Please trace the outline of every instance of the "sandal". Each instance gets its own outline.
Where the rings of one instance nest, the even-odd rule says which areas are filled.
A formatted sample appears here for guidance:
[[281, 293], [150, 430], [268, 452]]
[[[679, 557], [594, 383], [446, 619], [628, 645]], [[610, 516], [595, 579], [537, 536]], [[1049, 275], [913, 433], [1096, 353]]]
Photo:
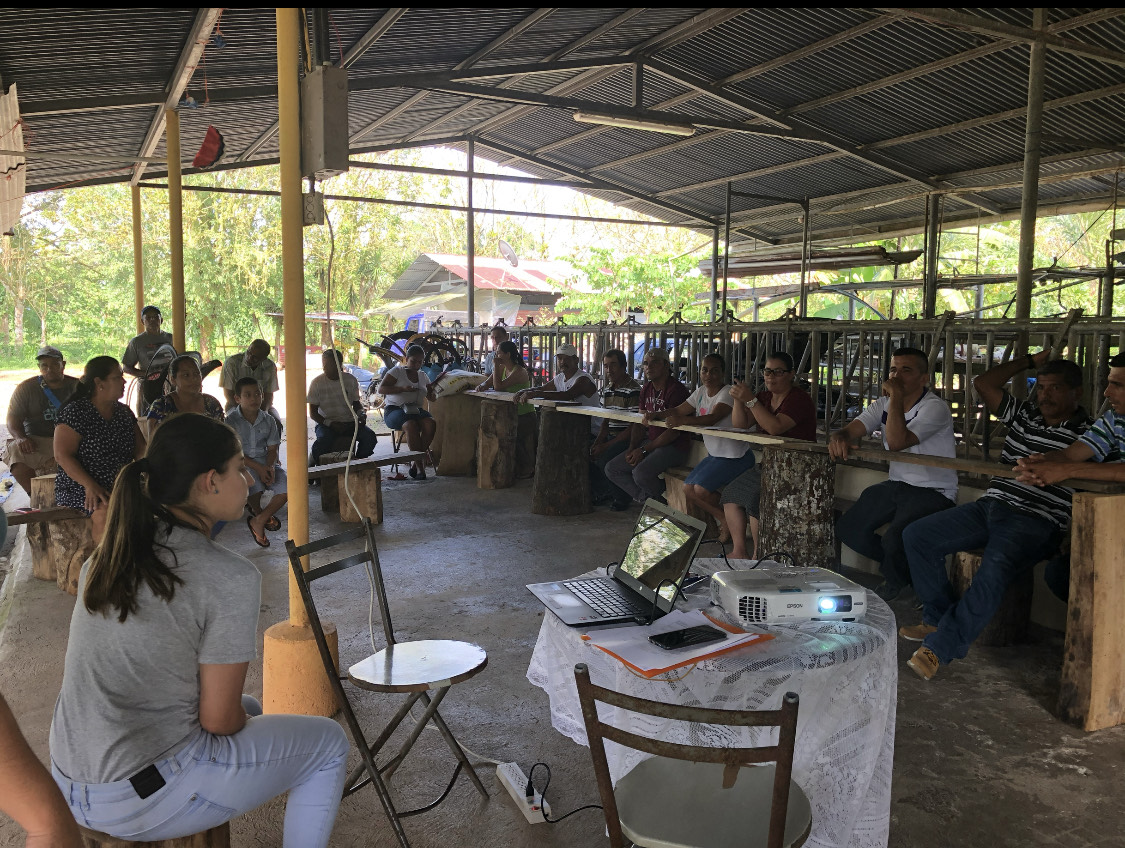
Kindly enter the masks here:
[[253, 537], [256, 544], [260, 547], [266, 548], [270, 546], [269, 538], [263, 537], [259, 537], [254, 531], [252, 524], [253, 516], [247, 517], [247, 525]]
[[276, 516], [271, 516], [264, 526], [265, 530], [270, 531], [279, 531], [281, 528], [281, 520]]

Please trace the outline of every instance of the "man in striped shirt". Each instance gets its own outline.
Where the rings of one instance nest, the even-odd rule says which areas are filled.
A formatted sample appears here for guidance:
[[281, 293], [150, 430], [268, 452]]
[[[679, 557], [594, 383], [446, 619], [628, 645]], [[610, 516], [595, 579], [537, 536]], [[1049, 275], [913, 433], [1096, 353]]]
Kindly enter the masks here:
[[[906, 527], [903, 539], [914, 587], [923, 605], [923, 623], [900, 628], [899, 635], [906, 639], [923, 643], [907, 663], [922, 678], [930, 680], [941, 665], [966, 656], [973, 641], [995, 614], [1011, 581], [1055, 550], [1070, 519], [1071, 490], [1057, 485], [1038, 486], [1005, 477], [993, 477], [986, 494], [976, 501], [931, 515]], [[992, 414], [1009, 427], [1000, 462], [1012, 467], [1021, 459], [1065, 449], [1085, 432], [1091, 421], [1081, 405], [1082, 369], [1067, 360], [1048, 360], [1048, 353], [1043, 351], [991, 369], [973, 380], [975, 389]], [[968, 590], [958, 601], [946, 572], [945, 555], [983, 547], [981, 564]], [[1016, 400], [1004, 387], [1010, 379], [1030, 368], [1037, 368], [1036, 402]]]

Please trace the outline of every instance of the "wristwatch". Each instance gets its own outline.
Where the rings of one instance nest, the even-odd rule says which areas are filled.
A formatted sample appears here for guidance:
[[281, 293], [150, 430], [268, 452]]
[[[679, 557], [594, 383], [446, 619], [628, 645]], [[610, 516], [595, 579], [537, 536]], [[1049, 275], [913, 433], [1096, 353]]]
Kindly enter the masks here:
[[647, 449], [642, 447], [640, 450], [642, 454], [642, 456], [647, 456], [648, 452], [648, 450]]
[[746, 409], [751, 409], [759, 403], [758, 398], [752, 398], [745, 403]]

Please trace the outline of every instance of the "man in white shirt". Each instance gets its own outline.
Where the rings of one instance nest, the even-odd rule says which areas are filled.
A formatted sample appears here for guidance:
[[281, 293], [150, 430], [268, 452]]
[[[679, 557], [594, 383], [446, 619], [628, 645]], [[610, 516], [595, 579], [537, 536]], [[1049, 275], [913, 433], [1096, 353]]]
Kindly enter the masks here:
[[353, 410], [359, 420], [354, 455], [356, 459], [369, 457], [373, 454], [377, 439], [376, 435], [365, 423], [365, 412], [359, 398], [358, 381], [353, 375], [341, 370], [342, 354], [337, 350], [331, 349], [323, 352], [322, 361], [324, 373], [313, 379], [308, 391], [309, 414], [315, 423], [315, 437], [311, 450], [310, 465], [317, 465], [321, 455], [336, 450], [347, 450], [356, 426]]
[[[957, 478], [956, 471], [921, 465], [890, 462], [887, 481], [867, 488], [853, 507], [841, 516], [836, 525], [837, 538], [857, 553], [879, 562], [884, 582], [874, 591], [886, 601], [893, 600], [911, 581], [901, 533], [912, 521], [956, 505]], [[929, 390], [928, 358], [916, 348], [901, 348], [893, 352], [889, 377], [882, 385], [883, 395], [850, 423], [830, 436], [828, 448], [833, 459], [846, 459], [852, 445], [864, 436], [880, 430], [886, 450], [936, 456], [955, 457], [955, 442], [952, 417], [947, 403]], [[889, 526], [880, 538], [875, 530], [888, 522]]]

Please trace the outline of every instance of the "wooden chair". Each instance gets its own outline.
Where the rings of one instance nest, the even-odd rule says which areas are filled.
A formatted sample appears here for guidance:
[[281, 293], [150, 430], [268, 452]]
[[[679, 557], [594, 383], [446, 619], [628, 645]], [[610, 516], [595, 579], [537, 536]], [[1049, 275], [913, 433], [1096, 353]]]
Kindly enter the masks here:
[[[286, 545], [294, 575], [312, 627], [324, 667], [363, 761], [347, 778], [343, 794], [345, 798], [369, 783], [373, 784], [401, 847], [410, 848], [400, 819], [428, 811], [445, 800], [463, 768], [484, 799], [490, 797], [462, 749], [437, 710], [451, 686], [475, 676], [487, 665], [487, 654], [481, 647], [466, 642], [445, 640], [398, 641], [394, 636], [388, 601], [370, 519], [365, 518], [359, 527], [297, 547], [290, 539]], [[338, 674], [311, 591], [312, 582], [362, 564], [378, 600], [386, 647], [376, 650], [373, 633], [369, 633], [373, 654], [350, 667], [346, 677]], [[435, 801], [413, 810], [397, 811], [385, 785], [428, 723], [433, 721], [458, 762], [448, 785]], [[349, 701], [343, 683], [345, 679], [358, 689], [382, 693], [406, 693], [404, 703], [373, 743], [368, 742]], [[380, 767], [376, 763], [376, 757], [419, 700], [425, 709], [398, 752]], [[364, 550], [305, 571], [301, 566], [302, 557], [354, 540], [363, 540]]]
[[[577, 664], [574, 672], [598, 785], [612, 848], [625, 848], [625, 837], [641, 848], [799, 848], [811, 833], [811, 806], [804, 792], [791, 779], [799, 701], [797, 694], [788, 692], [779, 711], [737, 711], [665, 704], [616, 692], [593, 684], [586, 664]], [[599, 702], [632, 712], [679, 721], [732, 727], [779, 726], [779, 743], [771, 746], [718, 748], [683, 745], [640, 736], [601, 721], [596, 708]], [[653, 755], [612, 785], [604, 739]]]

